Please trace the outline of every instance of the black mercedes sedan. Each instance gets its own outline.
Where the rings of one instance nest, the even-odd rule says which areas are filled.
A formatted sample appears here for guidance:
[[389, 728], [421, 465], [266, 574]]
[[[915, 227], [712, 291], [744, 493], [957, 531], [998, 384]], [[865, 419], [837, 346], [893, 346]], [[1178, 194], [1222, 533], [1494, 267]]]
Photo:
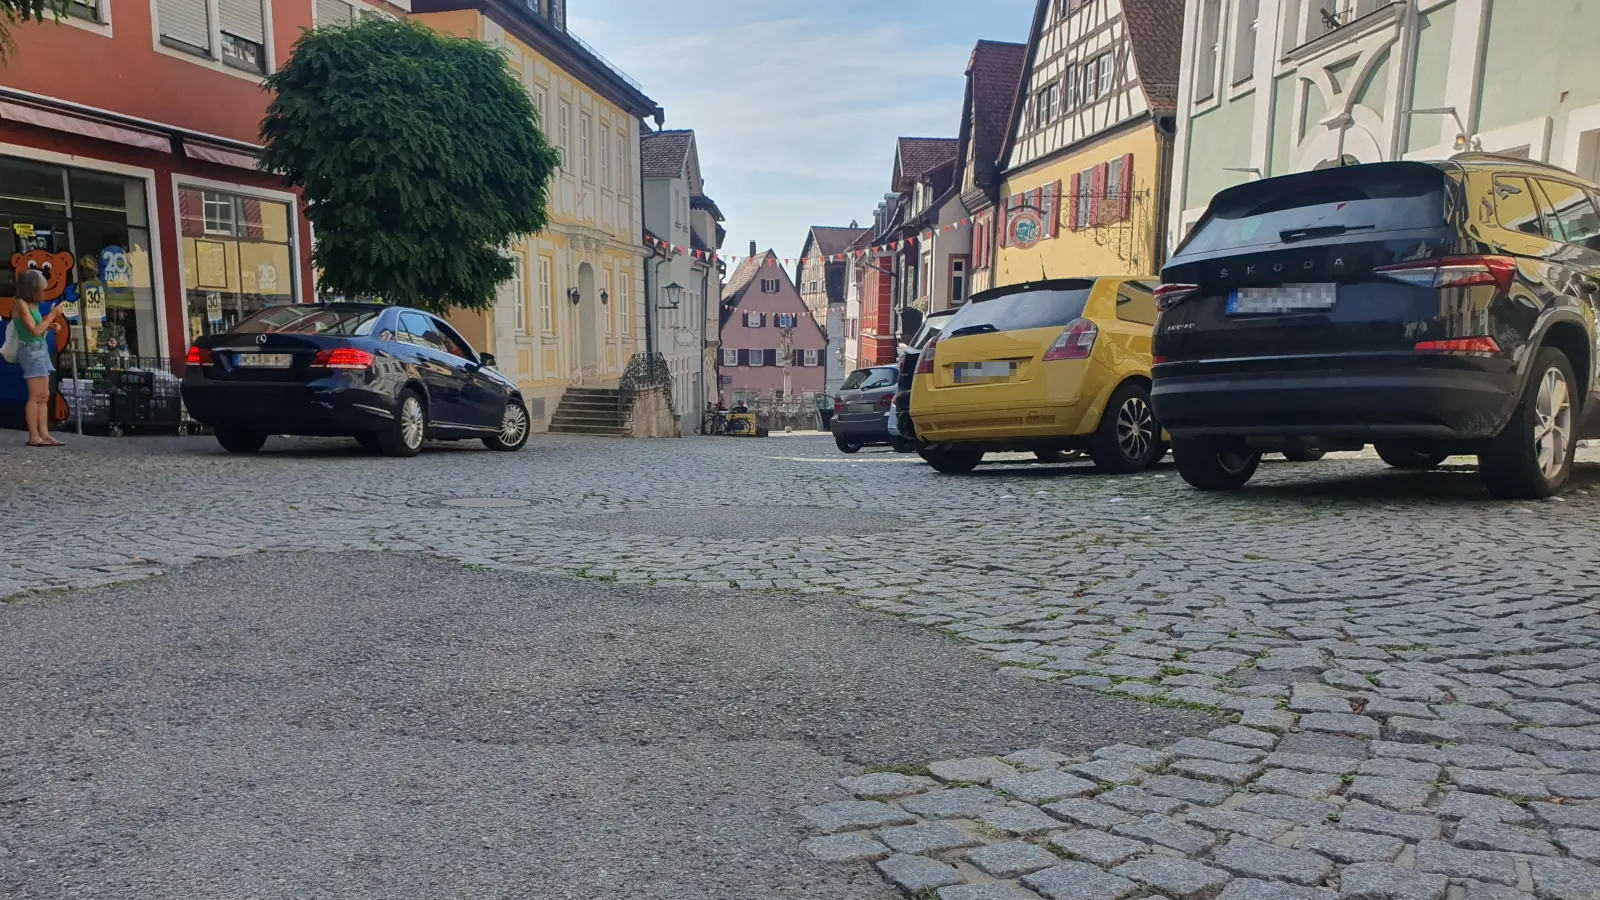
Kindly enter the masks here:
[[200, 337], [189, 350], [181, 393], [192, 418], [213, 428], [221, 446], [232, 453], [253, 453], [262, 447], [268, 435], [350, 436], [371, 452], [408, 457], [420, 451], [424, 438], [451, 440], [478, 438], [492, 450], [519, 451], [531, 431], [528, 410], [515, 383], [494, 369], [494, 356], [478, 353], [443, 320], [422, 310], [366, 303], [319, 303], [269, 307], [223, 333]]

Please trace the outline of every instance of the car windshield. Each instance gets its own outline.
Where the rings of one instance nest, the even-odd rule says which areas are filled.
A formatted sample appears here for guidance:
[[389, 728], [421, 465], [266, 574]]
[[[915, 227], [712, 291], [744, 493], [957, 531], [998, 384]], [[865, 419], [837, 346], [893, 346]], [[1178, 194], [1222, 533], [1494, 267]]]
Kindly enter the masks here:
[[317, 305], [288, 305], [266, 309], [238, 323], [230, 332], [241, 334], [274, 333], [349, 336], [364, 336], [369, 334], [381, 310], [356, 307], [332, 307]]
[[951, 338], [974, 334], [1011, 331], [1048, 327], [1063, 327], [1082, 316], [1094, 282], [1086, 280], [1065, 280], [1007, 287], [977, 294], [951, 318], [946, 321], [942, 336]]
[[1223, 191], [1212, 200], [1208, 212], [1174, 255], [1181, 257], [1226, 249], [1281, 244], [1334, 237], [1439, 227], [1444, 224], [1445, 174], [1437, 168], [1422, 163], [1402, 162], [1331, 168], [1248, 183]]

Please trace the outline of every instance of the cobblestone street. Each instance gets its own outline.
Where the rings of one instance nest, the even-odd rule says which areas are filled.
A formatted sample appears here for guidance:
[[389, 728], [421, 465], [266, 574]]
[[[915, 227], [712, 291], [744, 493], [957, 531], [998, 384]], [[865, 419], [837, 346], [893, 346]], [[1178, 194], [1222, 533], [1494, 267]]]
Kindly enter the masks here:
[[[373, 568], [372, 552], [403, 554], [403, 566], [440, 566], [470, 577], [537, 579], [540, 591], [718, 593], [731, 621], [749, 605], [821, 603], [873, 623], [903, 620], [894, 634], [950, 637], [948, 651], [913, 644], [849, 645], [832, 664], [847, 682], [854, 654], [888, 668], [916, 667], [900, 695], [852, 705], [852, 730], [810, 729], [817, 759], [784, 790], [734, 792], [740, 803], [787, 804], [751, 854], [790, 854], [769, 882], [708, 880], [658, 896], [884, 897], [879, 877], [911, 896], [936, 891], [941, 900], [1118, 900], [1128, 898], [1600, 898], [1600, 455], [1583, 449], [1573, 491], [1553, 501], [1499, 504], [1488, 500], [1473, 469], [1452, 465], [1439, 473], [1399, 474], [1372, 458], [1266, 463], [1254, 483], [1236, 496], [1201, 495], [1184, 486], [1168, 464], [1143, 476], [1102, 477], [1087, 466], [986, 466], [969, 478], [940, 477], [910, 457], [885, 452], [840, 456], [825, 436], [635, 442], [537, 436], [522, 454], [440, 446], [405, 462], [361, 456], [352, 443], [274, 441], [260, 457], [225, 456], [208, 439], [95, 440], [68, 436], [67, 451], [0, 451], [12, 519], [0, 631], [26, 647], [35, 627], [69, 643], [80, 627], [90, 648], [119, 633], [118, 654], [137, 653], [130, 632], [102, 632], [66, 613], [138, 589], [143, 614], [183, 620], [187, 606], [163, 606], [167, 578], [186, 586], [172, 598], [222, 598], [206, 615], [226, 614], [226, 586], [185, 583], [256, 552], [291, 561], [297, 585]], [[29, 726], [0, 739], [0, 889], [75, 897], [65, 876], [28, 868], [69, 830], [26, 799], [69, 776], [38, 774], [52, 703], [30, 694], [28, 670], [1, 670], [0, 717], [20, 716]], [[479, 884], [475, 896], [657, 896], [639, 880], [546, 881], [547, 893]], [[1046, 725], [937, 731], [944, 715], [983, 722], [985, 707], [1012, 693]], [[187, 885], [254, 896], [345, 895], [318, 878], [248, 890], [219, 880]], [[453, 590], [437, 568], [405, 570], [443, 598]], [[776, 701], [766, 733], [804, 729]], [[670, 813], [687, 832], [704, 806]], [[122, 672], [124, 695], [138, 695], [137, 667]], [[899, 739], [858, 737], [909, 722]], [[702, 845], [673, 845], [699, 867]], [[964, 686], [991, 699], [962, 707]]]

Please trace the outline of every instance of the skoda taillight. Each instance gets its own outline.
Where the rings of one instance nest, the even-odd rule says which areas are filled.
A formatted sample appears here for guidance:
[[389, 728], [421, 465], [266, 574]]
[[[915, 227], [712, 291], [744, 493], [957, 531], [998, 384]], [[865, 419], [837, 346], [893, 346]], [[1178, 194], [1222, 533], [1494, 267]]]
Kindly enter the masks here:
[[1374, 274], [1393, 280], [1424, 287], [1437, 289], [1486, 285], [1494, 285], [1502, 292], [1509, 293], [1516, 273], [1516, 260], [1505, 256], [1473, 255], [1411, 261], [1373, 269]]
[[1068, 325], [1042, 358], [1047, 361], [1058, 360], [1087, 359], [1091, 353], [1098, 334], [1098, 327], [1088, 319], [1079, 318]]
[[1163, 310], [1168, 309], [1198, 294], [1200, 290], [1199, 285], [1180, 283], [1164, 283], [1157, 286], [1154, 292], [1158, 308]]

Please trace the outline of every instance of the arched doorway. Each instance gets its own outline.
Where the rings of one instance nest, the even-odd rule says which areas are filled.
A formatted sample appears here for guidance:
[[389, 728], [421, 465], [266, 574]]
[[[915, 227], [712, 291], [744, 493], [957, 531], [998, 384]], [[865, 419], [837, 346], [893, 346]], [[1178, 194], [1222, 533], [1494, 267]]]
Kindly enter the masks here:
[[580, 344], [577, 356], [580, 367], [580, 379], [596, 378], [599, 373], [600, 349], [597, 331], [598, 319], [597, 315], [598, 299], [596, 295], [594, 269], [587, 263], [582, 263], [578, 271], [579, 303], [577, 308], [578, 320], [577, 334]]

